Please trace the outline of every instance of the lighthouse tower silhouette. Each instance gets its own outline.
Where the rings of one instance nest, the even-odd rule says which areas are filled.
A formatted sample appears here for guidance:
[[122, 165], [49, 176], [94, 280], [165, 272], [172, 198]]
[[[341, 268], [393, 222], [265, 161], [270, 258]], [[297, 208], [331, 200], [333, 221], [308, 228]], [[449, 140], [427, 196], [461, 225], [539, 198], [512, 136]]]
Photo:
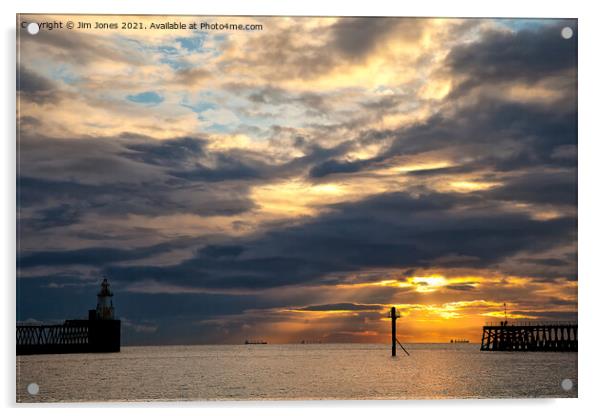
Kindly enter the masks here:
[[108, 282], [106, 278], [104, 278], [101, 284], [101, 288], [97, 296], [96, 319], [103, 320], [115, 320], [114, 312], [114, 308], [112, 300], [113, 294], [110, 288], [110, 284]]
[[96, 309], [90, 309], [88, 314], [89, 318], [86, 322], [88, 326], [89, 352], [120, 352], [121, 321], [115, 318], [115, 312], [113, 304], [113, 293], [107, 279], [103, 278], [100, 290], [97, 294], [97, 304]]

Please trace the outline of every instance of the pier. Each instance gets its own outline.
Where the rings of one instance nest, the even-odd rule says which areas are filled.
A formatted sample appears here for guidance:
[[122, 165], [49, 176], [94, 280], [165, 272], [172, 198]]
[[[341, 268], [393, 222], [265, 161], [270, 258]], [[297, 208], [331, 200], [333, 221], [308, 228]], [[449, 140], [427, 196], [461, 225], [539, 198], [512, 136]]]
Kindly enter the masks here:
[[567, 322], [544, 323], [536, 322], [521, 322], [510, 324], [506, 320], [496, 324], [491, 324], [483, 326], [481, 346], [480, 351], [536, 351], [559, 352], [577, 352], [578, 347], [577, 328], [577, 323]]
[[94, 321], [88, 320], [67, 320], [64, 324], [52, 325], [18, 325], [16, 332], [16, 355], [49, 354], [82, 353], [120, 352], [120, 320], [104, 321], [98, 320]]
[[120, 343], [121, 321], [114, 318], [114, 310], [111, 298], [113, 296], [106, 278], [101, 285], [101, 289], [97, 296], [98, 298], [97, 308], [89, 310], [87, 319], [67, 320], [62, 324], [49, 325], [41, 324], [17, 324], [16, 331], [16, 355], [46, 354], [85, 353], [120, 352]]

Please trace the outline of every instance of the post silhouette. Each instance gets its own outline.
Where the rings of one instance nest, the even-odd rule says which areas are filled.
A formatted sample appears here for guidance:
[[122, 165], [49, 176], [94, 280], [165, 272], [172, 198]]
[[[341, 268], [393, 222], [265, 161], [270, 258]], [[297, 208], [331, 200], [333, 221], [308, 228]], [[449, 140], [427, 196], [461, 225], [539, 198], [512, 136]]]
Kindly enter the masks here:
[[401, 348], [408, 356], [410, 355], [408, 352], [399, 341], [396, 337], [396, 321], [400, 316], [395, 307], [391, 307], [390, 313], [391, 323], [391, 333], [392, 347], [391, 345], [392, 351], [392, 357], [396, 357], [396, 347], [398, 343]]
[[392, 356], [395, 357], [396, 355], [396, 322], [397, 316], [395, 307], [391, 307], [391, 313], [390, 311], [391, 317], [391, 322], [392, 328], [391, 326], [392, 344]]

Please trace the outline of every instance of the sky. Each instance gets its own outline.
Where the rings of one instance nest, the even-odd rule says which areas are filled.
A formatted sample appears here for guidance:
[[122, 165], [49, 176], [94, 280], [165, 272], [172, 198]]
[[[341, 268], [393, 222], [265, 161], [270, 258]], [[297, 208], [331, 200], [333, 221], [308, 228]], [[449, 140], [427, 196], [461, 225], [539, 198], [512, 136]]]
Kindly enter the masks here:
[[[504, 303], [510, 320], [571, 321], [577, 318], [577, 20], [487, 19], [113, 16], [21, 16], [21, 21], [137, 22], [145, 26], [169, 22], [198, 22], [261, 25], [261, 30], [173, 30], [43, 29], [35, 37], [22, 30], [18, 33], [17, 98], [18, 142], [17, 167], [17, 321], [54, 322], [88, 315], [103, 276], [110, 280], [125, 345], [151, 344], [242, 343], [246, 338], [277, 343], [320, 342], [388, 342], [390, 335], [389, 307], [399, 309], [398, 338], [403, 342], [447, 342], [454, 337], [479, 342], [483, 323], [504, 319]], [[574, 31], [570, 40], [560, 36], [566, 26]]]

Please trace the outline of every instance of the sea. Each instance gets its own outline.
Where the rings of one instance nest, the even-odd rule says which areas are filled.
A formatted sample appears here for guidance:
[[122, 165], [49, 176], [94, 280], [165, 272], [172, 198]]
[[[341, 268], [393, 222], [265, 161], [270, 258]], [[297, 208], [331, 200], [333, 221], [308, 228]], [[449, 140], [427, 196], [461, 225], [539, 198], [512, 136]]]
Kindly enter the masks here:
[[396, 357], [391, 357], [391, 345], [377, 344], [219, 345], [122, 347], [120, 353], [17, 356], [16, 402], [107, 402], [249, 400], [372, 400], [491, 398], [538, 398], [577, 397], [577, 353], [531, 352], [481, 352], [476, 344], [409, 344], [405, 346], [409, 356], [399, 349]]

